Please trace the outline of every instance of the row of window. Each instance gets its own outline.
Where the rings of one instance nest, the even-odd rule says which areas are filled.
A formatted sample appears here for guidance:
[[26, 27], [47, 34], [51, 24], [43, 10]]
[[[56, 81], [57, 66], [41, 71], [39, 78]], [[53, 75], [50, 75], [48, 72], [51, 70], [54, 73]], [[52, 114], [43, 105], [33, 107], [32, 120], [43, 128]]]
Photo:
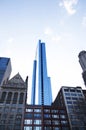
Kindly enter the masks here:
[[[49, 120], [44, 120], [43, 124], [48, 124], [49, 125], [53, 124], [54, 125], [58, 125], [62, 124], [63, 125], [67, 125], [68, 123], [68, 121], [66, 120], [51, 120], [53, 121]], [[40, 120], [35, 120], [25, 119], [24, 124], [25, 124], [29, 125], [33, 123], [34, 124], [41, 125], [42, 123], [42, 121]]]
[[[61, 115], [53, 114], [45, 114], [43, 115], [45, 119], [48, 118], [61, 119], [66, 119], [67, 117], [67, 115], [63, 115], [59, 114]], [[25, 118], [29, 119], [27, 118], [34, 118], [32, 117], [39, 119], [41, 119], [42, 115], [40, 112], [40, 114], [38, 113], [35, 114], [34, 112], [34, 114], [30, 113], [26, 113], [25, 116]]]
[[78, 97], [80, 98], [76, 97], [66, 97], [67, 100], [76, 100], [81, 101], [85, 100], [81, 97], [82, 98]]
[[[13, 126], [14, 125], [8, 125], [7, 128], [7, 130], [12, 130], [12, 129], [15, 130], [21, 130], [21, 125], [17, 125]], [[6, 130], [5, 127], [5, 125], [1, 125], [0, 123], [0, 130]], [[13, 128], [14, 128], [15, 129], [13, 129]]]
[[65, 92], [76, 92], [81, 93], [81, 90], [69, 89], [64, 89]]
[[43, 111], [45, 113], [51, 113], [49, 112], [54, 113], [64, 113], [65, 114], [66, 113], [65, 110], [61, 110], [51, 109], [52, 110], [48, 109], [45, 109], [41, 110], [40, 108], [38, 109], [39, 108], [35, 109], [37, 108], [34, 109], [26, 108], [26, 112], [36, 112], [37, 113], [38, 112], [39, 113]]
[[81, 97], [84, 96], [80, 93], [76, 94], [78, 93], [71, 93], [67, 92], [66, 91], [65, 96], [76, 96]]
[[[12, 101], [12, 104], [16, 104], [18, 99], [18, 95], [19, 95], [19, 99], [18, 103], [21, 104], [23, 104], [24, 100], [23, 101], [24, 97], [24, 93], [17, 94], [19, 93], [17, 92], [14, 93], [14, 94], [11, 92], [9, 92], [7, 96], [6, 102], [8, 105], [9, 103], [10, 105], [11, 99]], [[0, 103], [4, 103], [6, 96], [7, 92], [2, 92], [1, 98], [0, 99]], [[12, 95], [13, 96], [13, 100], [12, 99]]]
[[[2, 120], [7, 120], [9, 118], [9, 120], [13, 120], [15, 116], [12, 114], [14, 113], [10, 114], [11, 115], [7, 114], [1, 114], [3, 115], [0, 114], [1, 121]], [[16, 117], [16, 119], [21, 119], [22, 118], [22, 114], [17, 114]], [[8, 117], [7, 118], [8, 115], [10, 116]]]
[[[43, 130], [71, 130], [67, 127], [61, 127], [63, 128], [59, 127], [55, 126], [57, 127], [44, 126]], [[42, 127], [40, 126], [32, 126], [34, 127], [30, 126], [26, 126], [25, 125], [24, 130], [32, 130], [32, 128], [35, 130], [42, 130]]]

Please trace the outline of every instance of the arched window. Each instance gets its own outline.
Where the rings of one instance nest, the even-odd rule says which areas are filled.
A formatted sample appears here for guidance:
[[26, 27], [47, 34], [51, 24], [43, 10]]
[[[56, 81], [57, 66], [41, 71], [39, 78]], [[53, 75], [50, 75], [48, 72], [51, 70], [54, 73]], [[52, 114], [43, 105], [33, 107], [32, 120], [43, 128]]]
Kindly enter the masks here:
[[6, 103], [9, 104], [10, 104], [12, 96], [12, 92], [9, 92], [7, 98]]
[[16, 104], [17, 102], [18, 97], [18, 93], [16, 92], [15, 91], [14, 95], [12, 104]]
[[19, 102], [19, 104], [23, 104], [24, 93], [20, 93]]
[[6, 92], [2, 92], [1, 98], [0, 99], [0, 103], [3, 103], [5, 99], [6, 95]]

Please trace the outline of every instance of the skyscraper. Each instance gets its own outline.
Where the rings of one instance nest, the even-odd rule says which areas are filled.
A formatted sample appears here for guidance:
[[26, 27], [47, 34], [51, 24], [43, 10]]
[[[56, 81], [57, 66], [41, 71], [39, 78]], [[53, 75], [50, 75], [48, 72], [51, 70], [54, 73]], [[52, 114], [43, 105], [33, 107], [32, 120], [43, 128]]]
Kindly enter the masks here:
[[82, 74], [83, 79], [86, 86], [86, 51], [81, 51], [78, 56], [79, 57], [79, 61], [83, 71]]
[[86, 72], [86, 51], [81, 51], [78, 56], [79, 57], [79, 61], [81, 66], [84, 72], [85, 70]]
[[33, 65], [33, 70], [32, 83], [32, 89], [31, 102], [32, 105], [35, 105], [36, 92], [36, 71], [37, 61], [35, 59]]
[[52, 101], [51, 86], [50, 79], [47, 74], [47, 67], [46, 54], [45, 43], [41, 43], [40, 39], [39, 41], [38, 52], [38, 104], [41, 105], [41, 104], [44, 105], [50, 105]]
[[10, 58], [0, 57], [0, 87], [4, 82], [5, 84], [7, 80], [8, 80], [11, 73], [11, 65]]
[[[46, 58], [46, 54], [45, 43], [42, 43], [40, 39], [39, 41], [37, 51], [37, 58], [34, 63], [33, 72], [33, 77], [34, 75], [32, 82], [32, 98], [31, 98], [32, 100], [31, 101], [33, 105], [34, 99], [33, 97], [36, 97], [33, 95], [35, 95], [37, 87], [38, 87], [38, 105], [51, 105], [52, 101], [52, 97], [51, 86], [50, 77], [48, 77], [47, 72], [47, 67]], [[37, 62], [37, 66], [36, 64]]]

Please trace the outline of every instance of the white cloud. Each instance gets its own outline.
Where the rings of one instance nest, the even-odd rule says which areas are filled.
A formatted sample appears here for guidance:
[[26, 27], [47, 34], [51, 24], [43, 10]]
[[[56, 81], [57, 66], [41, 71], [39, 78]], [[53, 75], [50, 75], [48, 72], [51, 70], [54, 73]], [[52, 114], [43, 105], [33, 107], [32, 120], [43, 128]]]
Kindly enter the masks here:
[[51, 35], [53, 32], [51, 28], [49, 27], [48, 27], [44, 30], [44, 34], [49, 35]]
[[84, 16], [82, 20], [82, 24], [85, 28], [86, 26], [86, 16]]
[[78, 0], [61, 0], [63, 1], [59, 3], [59, 6], [63, 7], [62, 6], [66, 9], [66, 10], [68, 13], [68, 14], [72, 15], [76, 13], [76, 9], [74, 7], [76, 4], [77, 6]]

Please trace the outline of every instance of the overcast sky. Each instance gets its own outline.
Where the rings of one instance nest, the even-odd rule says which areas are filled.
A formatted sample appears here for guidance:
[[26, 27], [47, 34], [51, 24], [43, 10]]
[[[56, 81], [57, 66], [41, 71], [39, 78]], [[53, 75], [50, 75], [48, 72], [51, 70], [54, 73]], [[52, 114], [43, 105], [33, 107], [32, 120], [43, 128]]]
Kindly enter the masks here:
[[29, 80], [28, 89], [29, 90], [28, 95], [29, 99], [28, 100], [29, 103], [30, 97], [31, 81], [33, 65], [33, 61], [35, 57], [36, 46], [37, 46], [39, 39], [43, 42], [47, 43], [46, 44], [47, 65], [48, 73], [49, 74], [47, 75], [51, 77], [52, 91], [53, 95], [53, 100], [54, 100], [61, 86], [74, 86], [72, 87], [80, 86], [83, 88], [85, 88], [81, 73], [82, 73], [82, 70], [78, 61], [78, 55], [80, 51], [85, 50], [86, 50], [86, 0], [0, 0], [0, 56], [3, 57], [9, 57], [11, 58], [12, 68], [12, 72], [11, 77], [12, 77], [19, 72], [23, 79], [25, 80], [25, 79], [27, 75], [29, 76]]

